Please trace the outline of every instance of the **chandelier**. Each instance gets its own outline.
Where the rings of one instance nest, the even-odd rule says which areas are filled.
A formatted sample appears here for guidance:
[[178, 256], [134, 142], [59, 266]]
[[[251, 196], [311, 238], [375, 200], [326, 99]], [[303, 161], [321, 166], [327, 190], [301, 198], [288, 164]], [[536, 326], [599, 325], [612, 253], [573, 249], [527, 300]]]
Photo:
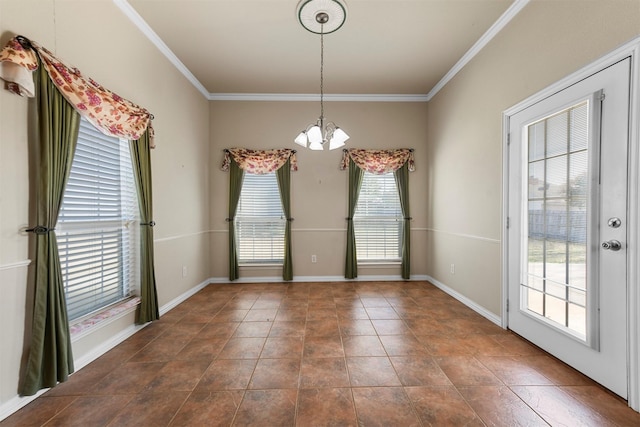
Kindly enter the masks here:
[[316, 122], [311, 124], [294, 139], [295, 143], [313, 150], [323, 150], [326, 143], [331, 150], [344, 146], [349, 136], [333, 122], [325, 121], [323, 100], [324, 96], [324, 80], [323, 76], [324, 66], [324, 34], [328, 34], [337, 30], [344, 24], [346, 17], [346, 6], [343, 0], [303, 0], [298, 3], [297, 12], [299, 21], [305, 29], [320, 36], [321, 49], [320, 56], [320, 115]]

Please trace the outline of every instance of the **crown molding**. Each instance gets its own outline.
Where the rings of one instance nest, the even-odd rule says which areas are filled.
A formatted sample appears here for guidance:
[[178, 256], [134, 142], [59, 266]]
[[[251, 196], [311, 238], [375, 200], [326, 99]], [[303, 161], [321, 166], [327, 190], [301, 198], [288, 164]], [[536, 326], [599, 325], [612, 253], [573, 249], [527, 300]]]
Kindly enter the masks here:
[[427, 101], [429, 101], [459, 72], [499, 33], [524, 7], [528, 4], [530, 0], [515, 0], [514, 2], [465, 54], [461, 58], [430, 91], [427, 95]]
[[[329, 102], [336, 101], [365, 102], [428, 102], [462, 69], [528, 4], [530, 0], [516, 0], [500, 17], [427, 94], [326, 94], [323, 99]], [[132, 22], [188, 80], [207, 100], [214, 101], [320, 101], [319, 94], [253, 93], [210, 93], [204, 86], [178, 58], [156, 33], [126, 0], [113, 0], [114, 3]]]
[[127, 0], [113, 0], [114, 3], [132, 22], [160, 51], [176, 68], [179, 72], [183, 74], [192, 85], [207, 99], [210, 94], [202, 84], [178, 58], [157, 34], [128, 2]]
[[[320, 101], [320, 94], [314, 94], [276, 93], [210, 93], [208, 99], [212, 101], [312, 101], [316, 102]], [[427, 96], [423, 94], [323, 94], [324, 101], [332, 102], [427, 102]]]

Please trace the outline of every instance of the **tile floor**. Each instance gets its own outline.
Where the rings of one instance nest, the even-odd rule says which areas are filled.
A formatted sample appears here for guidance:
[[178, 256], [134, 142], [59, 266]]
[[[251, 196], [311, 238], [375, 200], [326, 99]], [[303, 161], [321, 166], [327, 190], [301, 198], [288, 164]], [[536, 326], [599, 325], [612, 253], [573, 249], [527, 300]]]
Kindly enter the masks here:
[[50, 426], [229, 426], [512, 426], [521, 425], [640, 426], [640, 415], [627, 407], [626, 403], [580, 374], [515, 335], [496, 326], [426, 282], [353, 282], [345, 283], [247, 284], [212, 284], [183, 303], [24, 408], [2, 422], [1, 426], [45, 425]]

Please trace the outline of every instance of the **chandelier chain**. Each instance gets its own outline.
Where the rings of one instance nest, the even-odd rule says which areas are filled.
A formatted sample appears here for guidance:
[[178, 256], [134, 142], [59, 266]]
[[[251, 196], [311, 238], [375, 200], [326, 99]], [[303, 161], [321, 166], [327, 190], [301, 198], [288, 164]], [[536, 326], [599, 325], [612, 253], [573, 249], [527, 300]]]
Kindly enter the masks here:
[[323, 94], [323, 86], [324, 82], [323, 80], [324, 58], [324, 24], [321, 24], [321, 51], [320, 84], [320, 93], [321, 97], [320, 99], [321, 109], [321, 113], [320, 118], [323, 123], [324, 117]]

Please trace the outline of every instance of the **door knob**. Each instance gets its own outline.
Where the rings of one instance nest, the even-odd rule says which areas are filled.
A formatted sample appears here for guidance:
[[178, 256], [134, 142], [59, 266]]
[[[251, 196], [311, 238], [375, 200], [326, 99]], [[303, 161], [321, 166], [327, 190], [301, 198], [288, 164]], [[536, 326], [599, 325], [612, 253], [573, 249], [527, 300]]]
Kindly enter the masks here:
[[620, 250], [622, 246], [620, 242], [616, 240], [609, 240], [611, 241], [606, 241], [601, 244], [602, 248], [606, 250], [616, 251]]

